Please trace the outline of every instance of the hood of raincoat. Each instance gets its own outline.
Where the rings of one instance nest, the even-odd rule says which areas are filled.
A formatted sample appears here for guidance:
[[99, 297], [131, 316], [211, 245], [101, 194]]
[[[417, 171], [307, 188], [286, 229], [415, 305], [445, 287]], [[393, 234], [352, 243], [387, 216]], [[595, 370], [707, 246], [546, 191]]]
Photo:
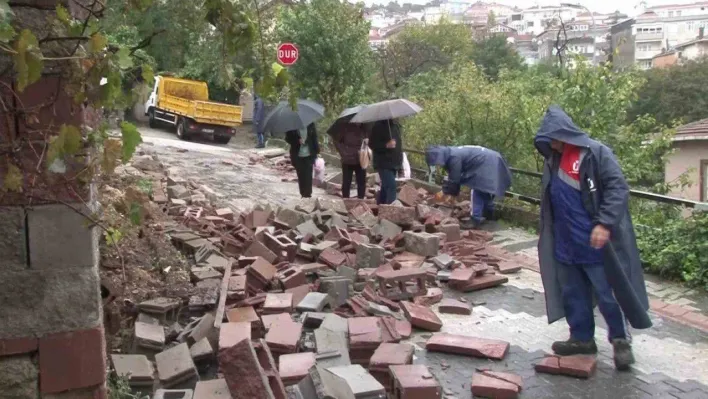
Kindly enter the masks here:
[[426, 151], [426, 161], [428, 165], [433, 166], [442, 166], [446, 165], [451, 153], [451, 148], [443, 146], [431, 146]]
[[446, 169], [448, 176], [448, 183], [457, 188], [450, 192], [455, 193], [461, 184], [472, 189], [499, 196], [503, 196], [505, 192], [511, 184], [511, 173], [503, 157], [497, 151], [478, 146], [465, 146], [457, 147], [431, 146], [426, 151], [426, 162], [431, 166], [442, 166]]
[[594, 141], [585, 132], [578, 128], [569, 116], [558, 106], [553, 105], [548, 108], [537, 133], [534, 142], [536, 148], [546, 159], [552, 155], [551, 141], [556, 140], [579, 147], [590, 147]]

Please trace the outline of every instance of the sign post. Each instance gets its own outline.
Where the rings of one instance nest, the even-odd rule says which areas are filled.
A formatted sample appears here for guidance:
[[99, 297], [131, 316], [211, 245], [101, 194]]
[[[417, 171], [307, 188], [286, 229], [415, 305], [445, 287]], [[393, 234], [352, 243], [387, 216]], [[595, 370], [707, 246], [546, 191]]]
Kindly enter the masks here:
[[290, 66], [294, 65], [297, 61], [299, 57], [299, 51], [297, 47], [292, 43], [283, 43], [278, 46], [277, 51], [277, 59], [279, 63], [285, 66]]

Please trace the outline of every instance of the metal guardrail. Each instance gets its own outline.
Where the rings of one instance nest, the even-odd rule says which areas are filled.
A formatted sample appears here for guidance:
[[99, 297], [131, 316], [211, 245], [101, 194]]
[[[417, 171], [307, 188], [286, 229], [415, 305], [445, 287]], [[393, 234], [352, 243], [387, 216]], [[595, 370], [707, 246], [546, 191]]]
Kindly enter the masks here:
[[[657, 194], [639, 190], [634, 190], [630, 189], [630, 196], [655, 202], [685, 207], [704, 211], [708, 211], [708, 203], [704, 203], [680, 198]], [[512, 198], [537, 205], [541, 203], [540, 199], [518, 193], [507, 191], [506, 197]], [[544, 175], [542, 173], [515, 168], [510, 168], [511, 173], [540, 178]], [[433, 183], [433, 177], [429, 171], [415, 168], [411, 168], [412, 170], [425, 175], [429, 183]], [[420, 150], [403, 148], [403, 152], [424, 156], [425, 152]]]

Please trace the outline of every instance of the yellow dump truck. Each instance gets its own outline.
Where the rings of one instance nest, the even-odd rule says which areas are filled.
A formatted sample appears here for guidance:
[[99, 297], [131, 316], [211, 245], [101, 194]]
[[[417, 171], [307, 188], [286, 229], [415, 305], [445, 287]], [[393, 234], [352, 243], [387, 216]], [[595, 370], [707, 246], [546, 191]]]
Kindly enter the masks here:
[[227, 144], [235, 133], [235, 127], [242, 125], [242, 107], [238, 106], [209, 101], [208, 85], [204, 82], [164, 76], [157, 76], [155, 80], [155, 85], [145, 105], [145, 112], [149, 119], [151, 127], [156, 127], [160, 124], [167, 124], [175, 127], [177, 136], [184, 141], [196, 136], [201, 136], [211, 138], [218, 143]]

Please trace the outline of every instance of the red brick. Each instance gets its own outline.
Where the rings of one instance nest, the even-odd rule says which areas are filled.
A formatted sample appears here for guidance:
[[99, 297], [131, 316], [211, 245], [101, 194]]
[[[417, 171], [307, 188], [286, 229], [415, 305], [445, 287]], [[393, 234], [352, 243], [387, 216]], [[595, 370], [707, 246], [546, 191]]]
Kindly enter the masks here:
[[379, 205], [378, 215], [380, 219], [388, 220], [398, 225], [403, 226], [409, 226], [413, 225], [416, 220], [416, 212], [415, 208], [409, 207], [404, 207], [392, 205]]
[[419, 196], [417, 191], [411, 184], [405, 184], [401, 189], [398, 194], [398, 198], [405, 206], [413, 207], [417, 205], [419, 201]]
[[460, 290], [467, 286], [471, 284], [473, 279], [475, 275], [475, 270], [471, 268], [466, 267], [462, 267], [454, 270], [451, 274], [448, 283], [448, 287], [455, 289]]
[[265, 338], [266, 342], [272, 351], [279, 354], [288, 353], [293, 353], [297, 351], [297, 346], [302, 333], [302, 324], [283, 319], [272, 325]]
[[404, 301], [400, 305], [404, 314], [414, 327], [430, 331], [439, 331], [442, 327], [442, 322], [430, 308], [414, 304], [413, 303]]
[[392, 317], [388, 316], [380, 318], [379, 325], [381, 329], [382, 335], [382, 341], [385, 343], [396, 343], [400, 342], [403, 338], [398, 332], [396, 325], [396, 319]]
[[269, 330], [272, 325], [276, 323], [284, 320], [288, 321], [292, 321], [290, 314], [286, 313], [279, 313], [281, 314], [263, 315], [261, 319], [265, 329]]
[[595, 373], [597, 361], [594, 356], [576, 355], [578, 356], [564, 356], [559, 358], [560, 372], [565, 375], [581, 378], [590, 378]]
[[236, 308], [229, 310], [226, 314], [227, 319], [229, 323], [247, 322], [250, 323], [260, 323], [260, 319], [258, 315], [255, 311], [253, 307], [242, 307], [240, 308]]
[[315, 365], [316, 361], [315, 354], [312, 352], [303, 352], [305, 353], [287, 354], [280, 356], [279, 361], [279, 374], [285, 386], [293, 385], [298, 383], [307, 376], [311, 367]]
[[48, 335], [39, 339], [39, 355], [40, 387], [42, 393], [53, 393], [95, 386], [103, 384], [106, 379], [105, 345], [103, 328], [99, 327], [93, 329]]
[[266, 300], [263, 306], [263, 314], [271, 314], [284, 313], [291, 312], [293, 308], [293, 293], [267, 293]]
[[656, 299], [649, 299], [650, 309], [655, 311], [663, 309], [668, 306], [668, 304], [660, 300]]
[[248, 248], [245, 252], [243, 256], [250, 257], [261, 257], [271, 264], [277, 261], [278, 256], [265, 246], [265, 245], [258, 241], [254, 241]]
[[448, 298], [442, 301], [439, 306], [439, 313], [447, 313], [461, 315], [469, 315], [472, 313], [472, 309], [470, 305], [454, 299]]
[[38, 349], [39, 342], [37, 338], [32, 338], [26, 337], [24, 338], [16, 338], [0, 339], [0, 356], [6, 356], [22, 354], [37, 351]]
[[347, 259], [345, 255], [339, 251], [333, 248], [326, 248], [320, 255], [319, 260], [323, 263], [335, 269], [343, 264]]
[[443, 298], [443, 293], [442, 289], [438, 288], [429, 288], [424, 296], [418, 296], [414, 298], [414, 303], [418, 305], [425, 306], [431, 306], [440, 302]]
[[703, 315], [696, 312], [690, 312], [680, 317], [680, 320], [685, 322], [690, 325], [704, 331], [708, 331], [708, 317]]
[[499, 399], [516, 399], [521, 389], [521, 385], [508, 381], [511, 380], [521, 380], [520, 377], [508, 373], [478, 372], [472, 377], [471, 392], [475, 396]]
[[424, 365], [394, 365], [390, 367], [391, 376], [394, 381], [394, 386], [392, 390], [394, 393], [393, 399], [438, 399], [442, 398], [442, 389], [439, 383]]
[[675, 304], [670, 304], [658, 311], [658, 313], [672, 317], [680, 317], [688, 313], [690, 310]]
[[244, 339], [227, 349], [220, 352], [218, 357], [220, 370], [223, 374], [230, 392], [231, 399], [273, 399], [272, 391], [268, 383], [267, 377], [260, 366], [259, 362], [252, 344], [249, 339]]
[[411, 364], [414, 351], [414, 346], [408, 344], [382, 343], [375, 351], [372, 357], [369, 365], [370, 369], [381, 369], [387, 371], [389, 365], [400, 365]]
[[252, 330], [251, 323], [245, 322], [230, 322], [228, 323], [223, 323], [220, 328], [218, 345], [220, 351], [231, 347], [238, 343], [242, 340], [246, 339], [250, 340]]
[[505, 381], [513, 384], [519, 387], [520, 391], [523, 385], [523, 381], [522, 377], [514, 374], [503, 372], [498, 372], [490, 370], [484, 369], [478, 369], [477, 371], [482, 374], [491, 377]]
[[395, 327], [399, 335], [404, 339], [408, 339], [412, 334], [412, 325], [409, 321], [405, 320], [396, 320]]
[[547, 356], [542, 359], [536, 364], [534, 366], [535, 371], [540, 373], [553, 374], [560, 374], [560, 364], [558, 356]]
[[508, 261], [501, 261], [497, 266], [498, 271], [503, 274], [508, 274], [515, 273], [519, 271], [520, 271], [521, 267], [520, 265], [514, 262]]
[[303, 285], [307, 283], [306, 275], [297, 267], [293, 266], [279, 272], [278, 276], [284, 289], [288, 289]]
[[348, 319], [348, 326], [350, 347], [355, 348], [367, 348], [376, 349], [381, 344], [383, 339], [378, 317], [357, 317]]
[[509, 348], [509, 343], [503, 341], [479, 338], [468, 336], [458, 335], [443, 333], [436, 333], [426, 342], [426, 350], [448, 353], [500, 360], [504, 358]]
[[494, 287], [508, 282], [508, 277], [500, 275], [492, 274], [487, 274], [482, 276], [474, 278], [472, 282], [460, 288], [460, 291], [465, 292], [471, 292]]

